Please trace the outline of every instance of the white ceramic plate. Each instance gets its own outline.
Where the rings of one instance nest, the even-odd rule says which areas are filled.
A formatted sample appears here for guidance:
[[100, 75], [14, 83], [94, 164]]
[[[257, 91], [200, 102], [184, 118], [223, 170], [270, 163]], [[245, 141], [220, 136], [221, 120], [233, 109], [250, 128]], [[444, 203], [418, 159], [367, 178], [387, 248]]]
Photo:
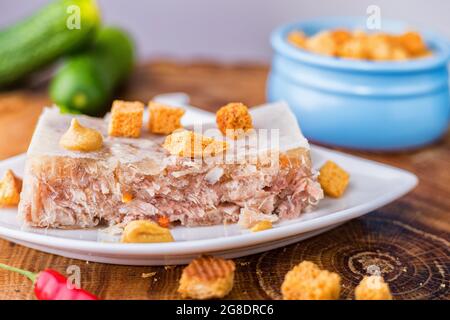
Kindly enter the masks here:
[[[275, 224], [273, 229], [255, 233], [243, 229], [236, 225], [224, 225], [205, 227], [176, 227], [171, 231], [176, 241], [171, 243], [145, 244], [124, 244], [115, 242], [117, 238], [106, 233], [100, 229], [88, 230], [59, 230], [22, 227], [16, 218], [17, 209], [0, 209], [0, 236], [13, 242], [39, 250], [72, 258], [106, 263], [132, 265], [163, 265], [187, 263], [199, 254], [206, 253], [232, 258], [248, 255], [273, 249], [303, 240], [331, 229], [351, 219], [358, 217], [385, 205], [404, 195], [417, 184], [417, 177], [408, 172], [371, 161], [315, 146], [310, 149], [314, 165], [317, 169], [327, 160], [333, 160], [348, 171], [351, 176], [351, 182], [344, 196], [339, 199], [323, 199], [315, 210], [296, 219]], [[6, 169], [11, 169], [20, 176], [24, 171], [25, 154], [0, 162], [0, 176]], [[189, 106], [185, 122], [202, 121], [206, 120], [212, 115]]]

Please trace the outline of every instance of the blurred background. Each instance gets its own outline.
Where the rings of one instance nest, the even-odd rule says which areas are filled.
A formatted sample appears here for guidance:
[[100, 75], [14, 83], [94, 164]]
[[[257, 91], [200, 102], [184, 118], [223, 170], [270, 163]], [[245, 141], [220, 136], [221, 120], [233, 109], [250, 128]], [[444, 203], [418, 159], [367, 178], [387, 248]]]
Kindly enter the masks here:
[[[329, 0], [229, 0], [225, 1], [197, 0], [51, 0], [0, 0], [0, 126], [5, 132], [16, 131], [14, 144], [0, 138], [0, 158], [26, 151], [35, 124], [43, 106], [55, 104], [64, 112], [101, 116], [108, 112], [114, 99], [149, 101], [161, 93], [184, 92], [189, 95], [191, 104], [212, 111], [231, 101], [238, 101], [253, 106], [269, 101], [285, 100], [296, 115], [306, 137], [316, 143], [362, 150], [400, 150], [422, 147], [439, 140], [447, 132], [450, 116], [450, 106], [447, 64], [450, 58], [450, 24], [448, 20], [450, 1], [434, 0]], [[395, 37], [374, 35], [375, 42], [358, 42], [363, 60], [375, 55], [378, 60], [398, 60], [399, 51], [407, 58], [406, 51], [398, 49], [406, 42], [424, 57], [429, 53], [428, 60], [418, 60], [419, 71], [403, 60], [384, 66], [376, 62], [359, 70], [362, 61], [339, 61], [331, 29], [358, 30], [374, 12], [367, 9], [372, 6], [380, 8], [381, 28], [384, 33], [406, 33]], [[280, 30], [275, 37], [281, 45], [270, 46], [270, 36], [273, 30], [290, 22], [307, 23], [294, 27], [318, 36], [299, 50], [315, 48], [315, 53], [332, 52], [331, 68], [322, 68], [321, 63], [305, 62], [303, 56], [288, 56], [292, 46], [285, 46], [286, 34]], [[81, 11], [82, 28], [69, 29], [70, 9], [75, 4]], [[389, 27], [389, 19], [406, 22], [401, 31]], [[346, 38], [347, 51], [355, 51], [355, 43]], [[332, 17], [362, 17], [362, 24], [352, 18], [336, 19]], [[319, 27], [307, 21], [320, 18]], [[17, 23], [19, 27], [7, 28]]]
[[[242, 61], [257, 61], [268, 62], [272, 54], [268, 39], [270, 32], [276, 27], [287, 22], [323, 16], [364, 16], [369, 5], [380, 6], [382, 18], [404, 20], [419, 28], [425, 27], [436, 31], [450, 38], [450, 23], [448, 17], [450, 10], [450, 1], [438, 0], [369, 0], [317, 0], [313, 1], [305, 0], [230, 0], [222, 1], [200, 0], [134, 0], [130, 1], [116, 0], [99, 0], [105, 24], [112, 24], [122, 26], [132, 34], [137, 41], [139, 58], [159, 57], [183, 59], [203, 58], [227, 62]], [[38, 8], [51, 1], [45, 0], [0, 0], [0, 28], [34, 12]]]

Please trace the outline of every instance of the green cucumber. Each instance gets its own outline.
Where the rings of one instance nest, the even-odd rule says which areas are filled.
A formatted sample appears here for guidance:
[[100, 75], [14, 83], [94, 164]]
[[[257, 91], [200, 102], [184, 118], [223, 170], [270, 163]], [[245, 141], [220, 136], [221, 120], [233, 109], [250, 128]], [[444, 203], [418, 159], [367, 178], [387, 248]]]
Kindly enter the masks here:
[[[100, 22], [99, 10], [95, 0], [58, 0], [46, 6], [32, 16], [12, 26], [0, 31], [0, 87], [12, 84], [32, 72], [54, 61], [61, 56], [75, 51], [88, 45], [93, 39]], [[79, 29], [75, 23], [79, 20]], [[76, 18], [79, 11], [79, 19]]]
[[130, 73], [134, 64], [134, 47], [133, 42], [127, 33], [117, 28], [111, 27], [106, 27], [99, 30], [97, 37], [92, 46], [84, 52], [76, 54], [67, 58], [63, 65], [56, 73], [50, 85], [50, 95], [52, 99], [60, 108], [63, 112], [80, 113], [96, 116], [103, 115], [109, 108], [109, 103], [116, 88], [123, 82]]

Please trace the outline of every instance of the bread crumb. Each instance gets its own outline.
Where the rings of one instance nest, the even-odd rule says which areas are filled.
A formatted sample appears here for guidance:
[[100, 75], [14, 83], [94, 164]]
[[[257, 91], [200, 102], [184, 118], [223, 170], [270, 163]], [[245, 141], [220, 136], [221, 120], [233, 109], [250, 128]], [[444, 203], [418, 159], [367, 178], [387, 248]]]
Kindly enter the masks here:
[[231, 138], [236, 139], [243, 136], [247, 131], [253, 128], [252, 119], [250, 114], [246, 105], [239, 103], [233, 102], [235, 103], [230, 103], [222, 107], [217, 111], [216, 116], [216, 122], [219, 129], [223, 134]]
[[202, 299], [221, 298], [227, 295], [232, 290], [234, 279], [235, 265], [233, 261], [209, 256], [203, 256], [193, 260], [183, 271], [179, 285], [178, 292], [185, 298]]
[[138, 138], [140, 135], [142, 126], [143, 118], [144, 107], [143, 103], [137, 101], [133, 102], [123, 101], [119, 100], [115, 100], [112, 107], [111, 112], [111, 117], [108, 129], [108, 134], [111, 136], [123, 137]]
[[275, 214], [265, 214], [260, 211], [244, 207], [240, 209], [240, 211], [238, 223], [239, 226], [249, 229], [253, 227], [257, 224], [262, 221], [269, 221], [273, 223], [278, 221], [279, 220], [279, 216]]
[[264, 220], [259, 222], [250, 229], [253, 232], [257, 232], [270, 229], [272, 228], [272, 222], [268, 220]]
[[281, 289], [284, 300], [334, 300], [339, 298], [340, 294], [340, 275], [325, 270], [321, 270], [316, 264], [308, 261], [303, 261], [286, 274]]
[[155, 223], [151, 221], [145, 220], [136, 220], [128, 223], [125, 227], [121, 238], [121, 242], [126, 243], [145, 243], [168, 242], [173, 242], [174, 239], [169, 229], [162, 227]]
[[181, 121], [182, 116], [185, 114], [185, 110], [181, 108], [178, 108], [151, 101], [149, 104], [149, 111], [150, 115], [149, 124], [149, 131], [156, 134], [170, 134], [174, 131], [178, 129], [182, 128]]
[[189, 157], [193, 158], [200, 157], [216, 156], [225, 152], [228, 146], [226, 142], [217, 140], [186, 130], [178, 130], [167, 136], [163, 145], [163, 146], [170, 154], [185, 157]]
[[321, 168], [318, 180], [320, 184], [326, 195], [331, 197], [338, 198], [342, 196], [346, 189], [348, 185], [349, 181], [349, 174], [341, 168], [335, 163], [331, 161], [327, 161]]
[[8, 169], [5, 173], [3, 177], [0, 181], [0, 207], [16, 206], [20, 201], [20, 194], [22, 187], [22, 180], [16, 176], [12, 170]]
[[151, 278], [155, 276], [156, 274], [156, 272], [152, 272], [148, 273], [142, 273], [141, 277], [144, 278]]
[[387, 284], [381, 276], [365, 276], [358, 285], [355, 289], [355, 296], [356, 300], [392, 300], [392, 295], [389, 288]]

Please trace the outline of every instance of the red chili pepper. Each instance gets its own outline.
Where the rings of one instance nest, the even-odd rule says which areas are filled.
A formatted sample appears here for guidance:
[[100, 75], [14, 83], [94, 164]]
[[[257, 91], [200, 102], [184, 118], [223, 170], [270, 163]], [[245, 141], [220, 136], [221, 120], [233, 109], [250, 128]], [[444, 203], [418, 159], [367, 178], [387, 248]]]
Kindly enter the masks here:
[[47, 269], [36, 274], [31, 272], [13, 267], [0, 263], [0, 268], [3, 269], [16, 272], [29, 278], [33, 282], [35, 295], [38, 300], [99, 300], [99, 298], [85, 290], [76, 288], [69, 288], [67, 278], [55, 270]]

